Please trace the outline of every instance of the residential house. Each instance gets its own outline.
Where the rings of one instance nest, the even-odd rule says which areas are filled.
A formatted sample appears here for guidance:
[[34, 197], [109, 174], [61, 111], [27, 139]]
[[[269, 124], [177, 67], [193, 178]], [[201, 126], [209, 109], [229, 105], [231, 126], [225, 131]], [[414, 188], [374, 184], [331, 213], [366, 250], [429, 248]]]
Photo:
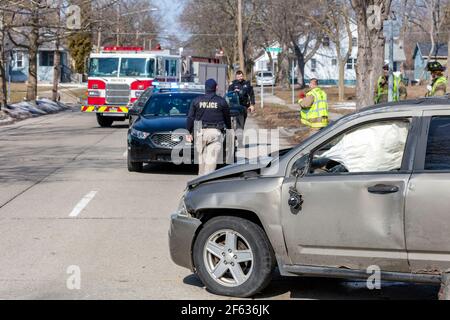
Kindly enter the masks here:
[[438, 61], [445, 66], [447, 64], [448, 52], [448, 47], [447, 43], [437, 43], [432, 53], [432, 46], [431, 42], [422, 42], [416, 44], [413, 56], [414, 64], [414, 77], [417, 81], [424, 80], [430, 80], [431, 75], [425, 69], [429, 61], [429, 57], [431, 57], [431, 61]]
[[[339, 73], [338, 59], [334, 43], [326, 39], [312, 58], [305, 64], [305, 79], [307, 83], [312, 78], [317, 78], [322, 85], [338, 85]], [[351, 44], [352, 52], [345, 66], [345, 85], [356, 85], [356, 68], [358, 49], [358, 45], [357, 30], [356, 26], [352, 26], [352, 39], [348, 38], [347, 34], [344, 34], [341, 41], [343, 50], [348, 47], [349, 41]], [[394, 44], [394, 71], [399, 71], [402, 63], [406, 61], [402, 43], [397, 40]], [[262, 53], [255, 59], [254, 72], [265, 70], [272, 70], [268, 53]], [[385, 60], [389, 60], [389, 50], [386, 45]], [[272, 54], [275, 66], [278, 63], [276, 54]], [[271, 47], [279, 47], [278, 43], [274, 43]], [[310, 46], [314, 46], [313, 42]]]
[[[11, 82], [27, 82], [29, 74], [28, 70], [30, 58], [27, 49], [16, 46], [9, 42], [7, 45], [7, 75]], [[44, 43], [38, 48], [37, 63], [37, 77], [39, 83], [53, 83], [54, 55], [56, 48], [55, 43]], [[60, 46], [59, 51], [61, 55], [61, 82], [71, 82], [73, 74], [70, 65], [70, 57], [68, 49], [64, 46]]]

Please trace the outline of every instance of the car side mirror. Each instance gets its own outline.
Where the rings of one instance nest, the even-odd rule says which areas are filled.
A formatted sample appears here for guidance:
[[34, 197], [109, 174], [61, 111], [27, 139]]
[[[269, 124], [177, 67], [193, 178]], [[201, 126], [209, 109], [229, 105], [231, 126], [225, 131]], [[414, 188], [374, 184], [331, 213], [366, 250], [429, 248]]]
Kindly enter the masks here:
[[140, 114], [140, 110], [134, 106], [130, 108], [128, 113], [129, 115], [138, 116]]
[[308, 172], [310, 165], [310, 156], [311, 155], [307, 154], [296, 161], [292, 167], [291, 171], [291, 175], [297, 178], [300, 178], [305, 176]]

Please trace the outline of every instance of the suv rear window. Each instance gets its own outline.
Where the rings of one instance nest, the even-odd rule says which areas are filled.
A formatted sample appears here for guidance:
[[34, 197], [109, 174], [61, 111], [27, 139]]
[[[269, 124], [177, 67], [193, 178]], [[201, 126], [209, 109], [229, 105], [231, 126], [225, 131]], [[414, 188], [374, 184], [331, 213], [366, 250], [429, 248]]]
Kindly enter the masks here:
[[429, 132], [426, 155], [425, 164], [425, 170], [430, 170], [434, 171], [441, 170], [450, 170], [450, 117], [434, 117], [431, 121]]

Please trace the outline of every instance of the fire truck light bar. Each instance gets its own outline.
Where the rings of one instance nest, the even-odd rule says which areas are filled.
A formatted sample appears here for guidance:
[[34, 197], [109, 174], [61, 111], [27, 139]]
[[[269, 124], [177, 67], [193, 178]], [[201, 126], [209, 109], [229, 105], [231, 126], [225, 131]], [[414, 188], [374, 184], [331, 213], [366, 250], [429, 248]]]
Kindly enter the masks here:
[[122, 47], [115, 46], [111, 47], [105, 47], [104, 46], [103, 51], [141, 51], [145, 50], [141, 47]]

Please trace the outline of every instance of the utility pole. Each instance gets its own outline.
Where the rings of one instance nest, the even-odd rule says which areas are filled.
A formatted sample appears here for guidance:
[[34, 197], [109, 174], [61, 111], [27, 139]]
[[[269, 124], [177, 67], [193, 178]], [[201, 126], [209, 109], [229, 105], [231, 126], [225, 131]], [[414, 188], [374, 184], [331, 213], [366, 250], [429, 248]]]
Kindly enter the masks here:
[[[59, 99], [58, 94], [59, 96], [58, 89], [61, 76], [61, 62], [60, 43], [60, 39], [61, 35], [59, 29], [57, 29], [56, 32], [55, 48], [54, 55], [54, 61], [53, 80], [52, 97], [52, 101], [58, 101]], [[58, 0], [57, 7], [57, 17], [58, 25], [62, 24], [61, 23], [61, 4], [62, 6], [61, 0]]]
[[6, 82], [6, 68], [8, 68], [8, 77], [9, 75], [9, 63], [7, 63], [5, 55], [5, 35], [4, 16], [4, 12], [0, 12], [0, 110], [5, 107], [8, 101], [9, 94], [7, 93]]
[[293, 58], [292, 65], [292, 72], [291, 70], [292, 74], [292, 105], [296, 104], [295, 103], [295, 61]]
[[394, 67], [394, 24], [392, 19], [390, 19], [389, 42], [389, 82], [388, 101], [392, 103], [394, 97], [393, 93], [394, 81], [393, 71]]
[[98, 28], [97, 43], [97, 53], [101, 52], [100, 51], [101, 43], [101, 27]]
[[116, 34], [117, 32], [116, 39], [116, 46], [120, 47], [120, 2], [118, 2], [117, 19], [116, 24]]
[[239, 62], [240, 68], [246, 75], [246, 71], [244, 57], [243, 36], [242, 15], [242, 0], [238, 0], [238, 37], [239, 57]]

